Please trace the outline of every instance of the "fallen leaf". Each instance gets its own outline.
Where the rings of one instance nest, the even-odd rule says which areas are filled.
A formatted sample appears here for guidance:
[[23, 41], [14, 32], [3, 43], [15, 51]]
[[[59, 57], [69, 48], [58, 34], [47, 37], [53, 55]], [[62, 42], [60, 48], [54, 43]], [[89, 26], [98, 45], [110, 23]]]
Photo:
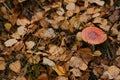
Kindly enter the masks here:
[[57, 8], [59, 9], [55, 12], [59, 15], [62, 16], [65, 12], [66, 11], [62, 8]]
[[78, 52], [85, 63], [88, 64], [90, 60], [91, 61], [92, 60], [94, 55], [92, 53], [90, 48], [80, 48], [78, 51]]
[[19, 76], [14, 80], [28, 80], [23, 76]]
[[4, 25], [6, 30], [9, 31], [10, 31], [10, 30], [12, 26], [10, 23], [5, 23]]
[[36, 45], [34, 41], [26, 41], [25, 43], [27, 47], [27, 49], [31, 49]]
[[78, 32], [76, 35], [76, 39], [79, 41], [82, 41], [81, 32]]
[[27, 32], [27, 28], [24, 27], [26, 26], [21, 26], [17, 28], [17, 33], [22, 36], [24, 36]]
[[19, 3], [21, 3], [27, 0], [18, 0]]
[[37, 80], [48, 80], [48, 78], [47, 74], [44, 73], [40, 75]]
[[58, 80], [68, 80], [68, 78], [63, 76], [59, 76], [55, 79]]
[[66, 72], [65, 71], [63, 67], [58, 65], [57, 65], [54, 70], [55, 70], [58, 75], [60, 76], [65, 75]]
[[46, 29], [42, 28], [43, 29], [40, 29], [33, 35], [39, 38], [42, 38], [46, 40], [47, 39], [51, 39], [55, 37], [56, 35], [53, 29], [51, 28]]
[[31, 65], [32, 64], [38, 64], [40, 60], [40, 56], [36, 55], [32, 56], [28, 59], [28, 61]]
[[75, 77], [80, 77], [82, 74], [79, 69], [75, 68], [74, 68], [70, 70], [73, 74]]
[[80, 69], [84, 71], [89, 67], [83, 62], [81, 58], [76, 57], [72, 57], [70, 60], [70, 65], [71, 67], [75, 67]]
[[101, 51], [97, 50], [93, 53], [95, 57], [96, 56], [100, 56], [102, 54]]
[[74, 10], [75, 8], [75, 3], [69, 3], [66, 5], [66, 9], [69, 10]]
[[20, 34], [19, 36], [18, 32], [16, 32], [11, 35], [14, 39], [20, 39]]
[[0, 70], [5, 70], [6, 66], [6, 65], [5, 61], [0, 61]]
[[24, 26], [30, 24], [30, 21], [26, 18], [18, 18], [16, 22], [17, 25], [20, 26]]
[[104, 1], [100, 0], [87, 0], [91, 3], [95, 3], [100, 6], [102, 6], [106, 3]]
[[15, 39], [10, 39], [4, 42], [4, 43], [6, 47], [10, 47], [16, 43], [19, 42]]
[[9, 66], [10, 69], [16, 73], [19, 73], [21, 69], [21, 65], [20, 61], [14, 61], [16, 62], [12, 62]]
[[110, 21], [114, 23], [116, 21], [119, 19], [119, 14], [120, 12], [117, 8], [109, 18]]
[[44, 65], [48, 65], [54, 69], [56, 65], [55, 64], [52, 60], [49, 59], [44, 57], [43, 59], [43, 63]]

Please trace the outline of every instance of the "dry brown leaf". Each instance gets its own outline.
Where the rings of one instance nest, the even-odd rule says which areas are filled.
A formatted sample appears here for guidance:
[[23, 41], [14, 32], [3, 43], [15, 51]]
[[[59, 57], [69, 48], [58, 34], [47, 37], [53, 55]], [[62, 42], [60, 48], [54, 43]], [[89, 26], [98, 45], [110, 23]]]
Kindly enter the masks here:
[[28, 61], [30, 64], [38, 64], [40, 60], [40, 56], [36, 55], [32, 56], [31, 56]]
[[92, 18], [91, 17], [90, 15], [82, 14], [81, 16], [80, 14], [79, 21], [82, 22], [86, 22], [84, 23], [89, 22], [87, 21]]
[[85, 63], [88, 64], [89, 61], [92, 60], [94, 55], [92, 53], [90, 48], [80, 48], [78, 51], [78, 52]]
[[111, 77], [116, 78], [120, 72], [120, 69], [113, 65], [113, 66], [108, 67], [108, 72]]
[[0, 70], [5, 70], [6, 66], [6, 65], [5, 61], [1, 61], [0, 59]]
[[41, 38], [45, 39], [45, 40], [54, 38], [56, 35], [53, 29], [52, 28], [48, 28], [48, 29], [43, 28], [41, 29], [40, 29], [33, 35], [39, 38]]
[[7, 14], [7, 10], [6, 7], [2, 6], [0, 9], [3, 14]]
[[82, 41], [81, 32], [78, 32], [76, 35], [76, 39], [79, 41]]
[[44, 65], [48, 65], [54, 69], [56, 67], [55, 63], [51, 60], [47, 58], [44, 57], [43, 59], [43, 63]]
[[63, 76], [59, 76], [54, 80], [68, 80], [68, 78]]
[[30, 21], [26, 18], [18, 18], [16, 22], [17, 25], [20, 26], [24, 26], [30, 24]]
[[61, 16], [65, 13], [64, 9], [60, 7], [59, 9], [58, 7], [58, 11], [57, 9], [56, 13]]
[[17, 42], [14, 46], [14, 48], [16, 51], [20, 51], [24, 46], [24, 43], [21, 41]]
[[68, 28], [69, 23], [68, 20], [65, 20], [61, 23], [63, 24], [59, 27], [63, 30], [69, 30], [69, 26]]
[[74, 11], [72, 10], [68, 10], [70, 11], [66, 11], [65, 16], [65, 17], [69, 18], [70, 17], [74, 14]]
[[44, 73], [40, 75], [37, 80], [48, 80], [48, 78], [47, 74]]
[[34, 41], [26, 41], [25, 43], [27, 47], [27, 49], [31, 49], [36, 45]]
[[6, 0], [0, 0], [0, 3], [2, 3]]
[[23, 76], [19, 76], [14, 80], [28, 80]]
[[74, 10], [75, 8], [75, 3], [69, 3], [66, 5], [66, 9], [69, 10]]
[[30, 23], [33, 23], [38, 21], [43, 18], [44, 12], [36, 12], [34, 16], [32, 16], [32, 19]]
[[80, 77], [82, 74], [79, 69], [75, 68], [74, 68], [70, 70], [73, 74], [75, 77]]
[[87, 0], [91, 3], [95, 3], [100, 6], [102, 6], [106, 3], [104, 1], [100, 0]]
[[21, 65], [20, 61], [14, 61], [16, 62], [12, 62], [9, 66], [10, 69], [16, 73], [19, 73], [21, 69]]
[[74, 3], [78, 1], [76, 0], [64, 0], [64, 2], [69, 3]]
[[14, 39], [20, 39], [20, 34], [19, 36], [18, 32], [16, 32], [11, 35]]
[[85, 71], [88, 67], [83, 61], [81, 58], [77, 57], [72, 57], [70, 60], [70, 66], [73, 67], [79, 68], [81, 70]]
[[113, 65], [113, 66], [108, 67], [108, 70], [104, 72], [102, 76], [103, 78], [108, 77], [110, 79], [114, 79], [119, 75], [120, 71], [120, 69]]
[[19, 42], [15, 39], [10, 39], [4, 42], [4, 43], [6, 47], [10, 47], [16, 43]]
[[26, 26], [21, 26], [17, 28], [17, 32], [20, 36], [24, 36], [27, 32], [27, 28], [24, 27]]
[[120, 41], [120, 31], [117, 36], [117, 40]]
[[119, 14], [120, 12], [117, 8], [109, 18], [110, 21], [114, 23], [116, 21], [119, 19]]
[[18, 0], [19, 3], [21, 3], [27, 0]]
[[96, 56], [100, 56], [102, 54], [101, 51], [97, 50], [93, 53], [95, 57]]

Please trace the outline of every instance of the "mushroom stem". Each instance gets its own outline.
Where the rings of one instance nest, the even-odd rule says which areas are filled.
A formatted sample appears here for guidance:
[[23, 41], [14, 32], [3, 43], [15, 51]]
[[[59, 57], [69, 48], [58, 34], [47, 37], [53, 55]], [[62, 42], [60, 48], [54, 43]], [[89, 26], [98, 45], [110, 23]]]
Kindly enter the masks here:
[[92, 44], [92, 52], [96, 51], [95, 50], [95, 45]]

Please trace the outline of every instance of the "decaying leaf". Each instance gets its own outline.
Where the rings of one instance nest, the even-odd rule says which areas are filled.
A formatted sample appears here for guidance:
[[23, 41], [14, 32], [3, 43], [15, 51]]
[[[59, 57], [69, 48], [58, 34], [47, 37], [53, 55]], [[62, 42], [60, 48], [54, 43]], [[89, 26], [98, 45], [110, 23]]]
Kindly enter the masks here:
[[78, 1], [76, 0], [64, 0], [64, 2], [69, 3], [74, 3]]
[[120, 11], [119, 10], [115, 10], [111, 16], [109, 18], [110, 21], [114, 23], [116, 21], [119, 19], [119, 15]]
[[117, 50], [116, 54], [119, 55], [120, 55], [120, 46]]
[[87, 0], [91, 3], [95, 3], [100, 6], [102, 6], [106, 3], [104, 1], [100, 0]]
[[54, 80], [68, 80], [68, 78], [63, 76], [59, 76]]
[[20, 39], [20, 34], [19, 36], [18, 32], [16, 32], [11, 35], [14, 39]]
[[88, 62], [92, 60], [94, 55], [92, 53], [90, 48], [82, 48], [78, 50], [78, 52], [85, 63], [88, 64]]
[[102, 77], [108, 76], [109, 79], [115, 79], [118, 75], [120, 73], [120, 69], [113, 65], [113, 66], [108, 67], [108, 70], [104, 72]]
[[75, 77], [80, 77], [82, 74], [79, 69], [75, 68], [74, 68], [70, 70], [73, 74]]
[[82, 41], [81, 32], [78, 32], [76, 35], [76, 39], [79, 41]]
[[100, 56], [102, 54], [101, 51], [97, 50], [94, 52], [94, 56]]
[[19, 73], [21, 69], [21, 65], [20, 61], [14, 61], [16, 62], [12, 62], [9, 66], [10, 69], [16, 73]]
[[65, 12], [63, 8], [59, 8], [56, 12], [57, 14], [61, 16], [61, 14], [62, 16]]
[[68, 3], [68, 5], [66, 7], [67, 10], [74, 10], [75, 8], [75, 3]]
[[53, 29], [51, 28], [45, 29], [43, 28], [39, 30], [34, 34], [34, 36], [45, 39], [51, 39], [55, 37], [56, 35]]
[[70, 61], [70, 65], [71, 67], [75, 67], [80, 69], [84, 71], [89, 67], [84, 63], [82, 59], [77, 57], [72, 57]]
[[30, 24], [30, 21], [26, 18], [18, 18], [16, 22], [17, 25], [20, 26], [24, 26]]
[[37, 80], [48, 80], [48, 75], [44, 73], [40, 75]]
[[18, 0], [19, 3], [21, 3], [27, 0]]
[[34, 41], [26, 41], [25, 43], [27, 47], [27, 49], [31, 49], [36, 45]]
[[0, 70], [5, 70], [6, 66], [6, 65], [5, 61], [0, 61]]
[[21, 41], [17, 42], [14, 46], [14, 48], [16, 51], [20, 51], [24, 46], [24, 43]]
[[24, 36], [27, 32], [27, 28], [24, 27], [26, 26], [21, 26], [17, 28], [17, 31], [19, 35]]
[[16, 43], [19, 42], [15, 39], [10, 39], [4, 42], [4, 43], [6, 47], [10, 47]]
[[44, 57], [43, 59], [43, 63], [44, 65], [48, 65], [54, 69], [56, 65], [55, 64], [52, 60], [49, 59]]
[[23, 76], [19, 76], [14, 80], [28, 80]]
[[120, 41], [120, 31], [117, 36], [117, 40]]
[[31, 56], [28, 61], [30, 64], [38, 64], [40, 60], [40, 56], [36, 55], [35, 56]]

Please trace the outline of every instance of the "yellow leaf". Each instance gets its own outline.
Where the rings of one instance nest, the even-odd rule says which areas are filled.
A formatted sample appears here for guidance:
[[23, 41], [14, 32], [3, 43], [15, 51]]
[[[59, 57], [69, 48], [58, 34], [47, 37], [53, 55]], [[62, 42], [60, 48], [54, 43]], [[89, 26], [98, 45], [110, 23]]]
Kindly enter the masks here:
[[5, 23], [4, 25], [6, 30], [9, 31], [10, 31], [10, 30], [12, 26], [10, 23]]
[[63, 67], [61, 66], [56, 66], [55, 69], [54, 69], [59, 76], [64, 75], [65, 75], [65, 71]]

